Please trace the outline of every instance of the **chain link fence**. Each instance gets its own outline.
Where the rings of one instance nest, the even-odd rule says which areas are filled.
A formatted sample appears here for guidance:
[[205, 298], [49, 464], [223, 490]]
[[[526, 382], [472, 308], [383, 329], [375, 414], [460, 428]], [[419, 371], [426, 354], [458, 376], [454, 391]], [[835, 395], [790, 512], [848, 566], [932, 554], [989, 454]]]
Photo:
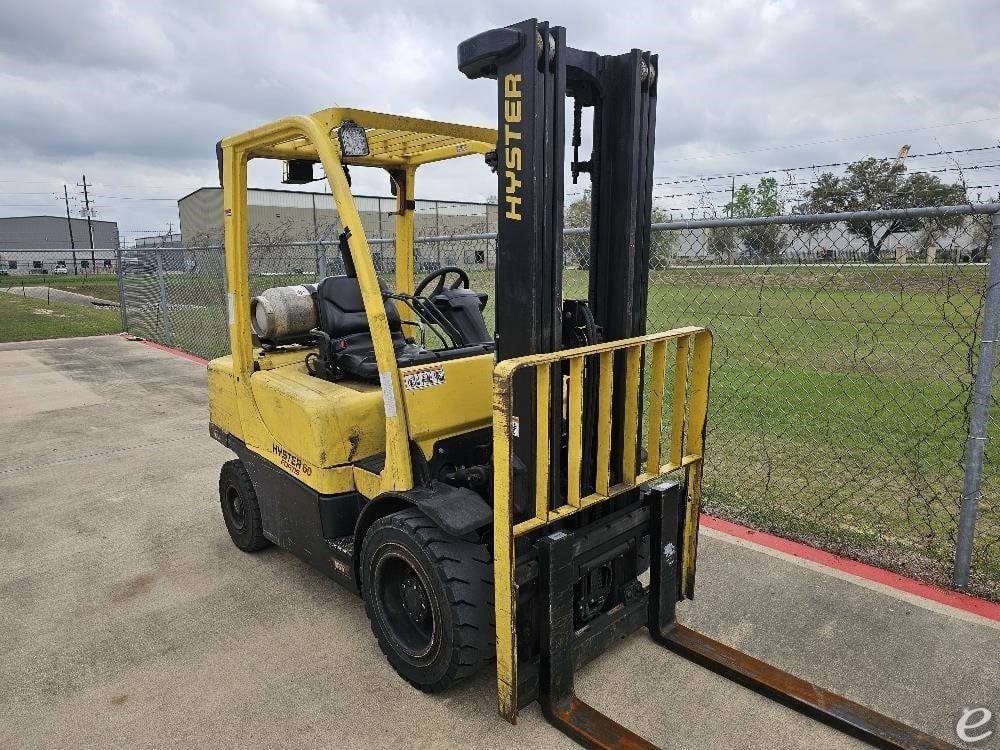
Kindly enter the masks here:
[[[710, 219], [655, 224], [651, 236], [647, 330], [651, 332], [687, 325], [705, 325], [716, 334], [704, 490], [708, 513], [943, 585], [967, 585], [954, 562], [965, 554], [969, 591], [1000, 601], [1000, 506], [997, 476], [998, 424], [992, 416], [993, 344], [983, 340], [984, 323], [996, 322], [999, 308], [986, 309], [993, 206], [964, 206], [888, 212], [734, 220]], [[121, 266], [123, 317], [130, 332], [209, 358], [228, 353], [223, 249], [215, 247], [150, 249]], [[251, 293], [275, 286], [310, 282], [343, 269], [335, 242], [277, 242], [251, 242]], [[415, 242], [416, 278], [444, 265], [467, 268], [475, 289], [493, 294], [497, 239], [493, 233], [438, 235], [425, 231]], [[564, 298], [587, 298], [590, 240], [586, 229], [567, 229], [564, 246]], [[370, 240], [378, 273], [389, 280], [395, 272], [393, 238]], [[986, 355], [979, 384], [975, 383], [981, 352]], [[493, 326], [492, 302], [486, 309], [488, 325]]]
[[39, 249], [28, 249], [13, 248], [0, 250], [0, 281], [14, 283], [18, 282], [37, 283], [44, 279], [56, 280], [62, 276], [86, 277], [95, 276], [108, 276], [113, 279], [118, 270], [118, 252], [117, 248]]

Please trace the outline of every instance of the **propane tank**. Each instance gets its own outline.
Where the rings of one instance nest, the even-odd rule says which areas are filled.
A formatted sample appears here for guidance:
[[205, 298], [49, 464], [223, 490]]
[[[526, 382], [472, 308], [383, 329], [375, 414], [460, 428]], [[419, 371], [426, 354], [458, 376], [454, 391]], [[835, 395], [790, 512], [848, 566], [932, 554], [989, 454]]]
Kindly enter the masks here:
[[295, 285], [268, 289], [251, 300], [251, 324], [254, 332], [260, 340], [270, 340], [307, 333], [317, 326], [318, 316], [314, 297], [316, 285]]

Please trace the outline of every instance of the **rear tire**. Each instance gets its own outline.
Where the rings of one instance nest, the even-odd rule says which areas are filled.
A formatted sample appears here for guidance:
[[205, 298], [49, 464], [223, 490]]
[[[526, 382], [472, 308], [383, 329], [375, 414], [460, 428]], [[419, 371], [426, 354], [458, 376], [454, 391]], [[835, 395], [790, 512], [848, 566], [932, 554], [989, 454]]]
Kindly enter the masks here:
[[234, 544], [240, 549], [246, 552], [254, 552], [269, 546], [270, 542], [264, 537], [257, 496], [250, 477], [241, 460], [235, 459], [227, 462], [222, 466], [219, 483], [220, 500], [224, 521]]
[[447, 534], [419, 510], [409, 508], [389, 515], [375, 522], [365, 536], [362, 549], [362, 587], [367, 613], [380, 647], [392, 666], [407, 682], [424, 692], [438, 692], [472, 675], [495, 657], [492, 566], [490, 555], [483, 545], [459, 539]]

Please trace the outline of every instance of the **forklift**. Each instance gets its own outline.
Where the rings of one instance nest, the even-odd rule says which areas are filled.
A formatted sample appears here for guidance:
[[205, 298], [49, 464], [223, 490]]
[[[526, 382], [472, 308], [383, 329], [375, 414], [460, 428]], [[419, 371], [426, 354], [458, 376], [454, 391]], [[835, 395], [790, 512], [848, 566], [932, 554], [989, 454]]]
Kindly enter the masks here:
[[[879, 747], [942, 748], [949, 745], [679, 625], [675, 605], [694, 596], [712, 335], [699, 325], [652, 333], [645, 331], [658, 57], [640, 49], [608, 56], [567, 46], [565, 29], [532, 19], [479, 34], [458, 45], [458, 68], [467, 78], [496, 81], [498, 118], [496, 130], [339, 107], [286, 118], [220, 141], [217, 150], [224, 201], [228, 326], [232, 353], [209, 363], [210, 434], [237, 455], [222, 467], [219, 488], [223, 520], [236, 547], [249, 553], [277, 544], [361, 596], [379, 647], [400, 676], [421, 691], [438, 692], [495, 662], [499, 713], [513, 724], [520, 709], [537, 699], [547, 720], [585, 747], [650, 748], [654, 746], [575, 696], [574, 670], [644, 626], [660, 645]], [[288, 183], [307, 183], [321, 166], [343, 226], [338, 243], [344, 273], [252, 295], [247, 216], [247, 164], [252, 158], [281, 160]], [[494, 300], [473, 288], [466, 269], [439, 266], [414, 284], [414, 176], [421, 165], [479, 155], [497, 174], [499, 207]], [[572, 179], [587, 173], [592, 185], [589, 267], [587, 299], [562, 299], [566, 98], [572, 99]], [[383, 168], [395, 197], [395, 283], [380, 279], [350, 185], [349, 168]], [[592, 138], [588, 159], [580, 158], [585, 110]], [[492, 303], [496, 329], [491, 333], [483, 311]]]

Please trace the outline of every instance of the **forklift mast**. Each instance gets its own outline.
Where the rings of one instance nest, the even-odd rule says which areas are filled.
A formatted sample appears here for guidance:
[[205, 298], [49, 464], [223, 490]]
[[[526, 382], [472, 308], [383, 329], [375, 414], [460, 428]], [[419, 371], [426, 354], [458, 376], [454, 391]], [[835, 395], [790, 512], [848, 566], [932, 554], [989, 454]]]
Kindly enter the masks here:
[[[497, 81], [498, 111], [496, 167], [499, 197], [496, 282], [496, 351], [498, 361], [645, 334], [656, 97], [656, 56], [636, 49], [620, 55], [603, 55], [566, 46], [566, 29], [532, 19], [508, 27], [491, 29], [458, 45], [458, 69], [471, 79], [487, 77]], [[566, 107], [566, 97], [573, 99], [573, 176], [590, 173], [591, 201], [588, 300], [562, 300]], [[534, 425], [526, 423], [515, 438], [514, 451], [526, 468], [518, 477], [518, 497], [529, 497], [533, 465]], [[578, 159], [583, 109], [592, 113], [592, 152], [588, 161]], [[537, 392], [526, 377], [514, 387], [516, 404], [534, 414]], [[614, 393], [612, 446], [621, 445], [625, 393]], [[551, 381], [551, 423], [560, 419], [562, 381], [558, 378]], [[596, 414], [596, 390], [588, 385], [584, 394], [585, 421], [590, 425]], [[551, 451], [551, 497], [558, 494], [560, 450]], [[593, 445], [584, 445], [584, 476], [593, 470]], [[624, 380], [624, 362], [616, 363], [616, 378]], [[610, 465], [619, 466], [620, 451], [614, 450]]]
[[[497, 167], [499, 204], [497, 278], [497, 355], [499, 360], [561, 350], [565, 120], [565, 98], [574, 100], [574, 175], [589, 173], [592, 181], [589, 304], [606, 340], [642, 335], [645, 329], [656, 96], [656, 56], [635, 49], [622, 55], [603, 55], [566, 46], [565, 29], [529, 19], [513, 26], [486, 31], [458, 45], [459, 69], [470, 78], [496, 78], [498, 85], [498, 126]], [[592, 109], [592, 155], [588, 161], [578, 160], [581, 109]], [[535, 275], [525, 274], [525, 268], [539, 269]]]

